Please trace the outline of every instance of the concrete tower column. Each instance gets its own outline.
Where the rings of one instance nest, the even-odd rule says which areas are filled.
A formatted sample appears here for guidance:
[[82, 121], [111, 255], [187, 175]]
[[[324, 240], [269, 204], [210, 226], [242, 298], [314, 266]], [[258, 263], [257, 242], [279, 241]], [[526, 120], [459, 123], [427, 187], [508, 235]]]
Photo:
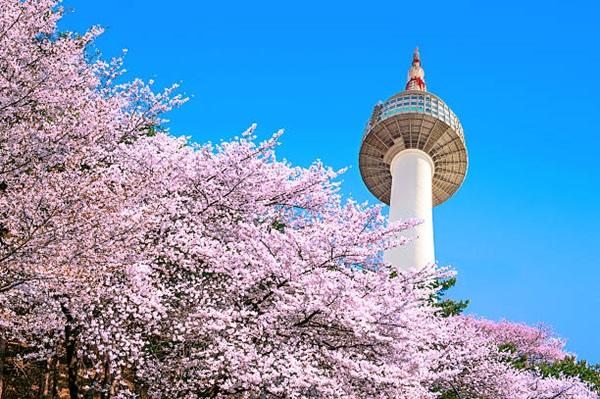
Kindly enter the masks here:
[[434, 164], [430, 156], [422, 150], [416, 149], [405, 149], [394, 156], [390, 165], [390, 170], [392, 177], [389, 218], [391, 222], [413, 218], [421, 219], [423, 223], [409, 230], [405, 231], [403, 235], [410, 238], [417, 237], [405, 245], [388, 250], [384, 255], [385, 260], [401, 270], [418, 270], [435, 261], [432, 213], [432, 179], [434, 175]]

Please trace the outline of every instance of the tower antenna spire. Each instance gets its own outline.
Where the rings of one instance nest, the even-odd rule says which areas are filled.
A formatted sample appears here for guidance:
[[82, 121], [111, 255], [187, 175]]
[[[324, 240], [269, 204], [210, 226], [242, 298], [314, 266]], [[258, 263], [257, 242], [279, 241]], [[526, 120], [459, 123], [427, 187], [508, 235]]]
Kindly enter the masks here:
[[412, 65], [409, 70], [405, 90], [412, 90], [427, 91], [427, 89], [424, 77], [426, 76], [423, 69], [421, 66], [421, 62], [420, 55], [418, 47], [416, 47], [413, 53]]

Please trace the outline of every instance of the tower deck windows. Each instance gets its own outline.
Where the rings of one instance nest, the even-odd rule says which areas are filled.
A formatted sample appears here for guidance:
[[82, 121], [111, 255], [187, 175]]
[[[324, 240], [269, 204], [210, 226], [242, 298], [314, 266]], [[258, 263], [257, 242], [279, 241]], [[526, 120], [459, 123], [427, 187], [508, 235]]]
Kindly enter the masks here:
[[383, 102], [374, 122], [380, 122], [395, 115], [403, 113], [410, 113], [414, 112], [428, 114], [446, 122], [462, 136], [463, 132], [459, 121], [456, 116], [442, 100], [429, 93], [426, 95], [414, 95], [402, 93], [384, 102]]

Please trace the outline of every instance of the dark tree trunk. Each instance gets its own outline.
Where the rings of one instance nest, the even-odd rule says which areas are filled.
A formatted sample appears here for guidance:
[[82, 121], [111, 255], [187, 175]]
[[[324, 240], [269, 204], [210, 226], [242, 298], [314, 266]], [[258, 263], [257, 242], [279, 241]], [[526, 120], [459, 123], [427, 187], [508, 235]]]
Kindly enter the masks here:
[[40, 399], [44, 399], [44, 393], [46, 389], [47, 383], [48, 370], [49, 360], [48, 361], [44, 363], [40, 363], [40, 373], [38, 377], [38, 393], [37, 398]]
[[101, 389], [102, 389], [100, 399], [109, 399], [111, 394], [111, 388], [112, 382], [110, 366], [110, 361], [107, 353], [105, 356], [103, 368], [104, 373], [104, 377], [102, 382]]
[[68, 381], [68, 387], [70, 399], [79, 399], [78, 380], [77, 382], [78, 372], [77, 345], [77, 340], [79, 332], [79, 328], [75, 326], [75, 321], [68, 307], [63, 303], [61, 303], [61, 309], [66, 319], [65, 328], [65, 341], [66, 361]]
[[58, 359], [56, 359], [53, 364], [52, 371], [52, 379], [50, 391], [50, 399], [54, 399], [58, 398], [58, 383], [59, 371], [60, 363]]
[[79, 399], [79, 394], [77, 381], [78, 371], [77, 346], [77, 336], [78, 332], [76, 328], [73, 328], [71, 324], [67, 323], [65, 330], [65, 341], [66, 357], [68, 381], [68, 386], [70, 397], [70, 399]]
[[4, 369], [4, 365], [6, 353], [6, 341], [3, 336], [2, 338], [0, 335], [0, 399], [4, 396], [4, 392], [6, 388], [5, 383]]

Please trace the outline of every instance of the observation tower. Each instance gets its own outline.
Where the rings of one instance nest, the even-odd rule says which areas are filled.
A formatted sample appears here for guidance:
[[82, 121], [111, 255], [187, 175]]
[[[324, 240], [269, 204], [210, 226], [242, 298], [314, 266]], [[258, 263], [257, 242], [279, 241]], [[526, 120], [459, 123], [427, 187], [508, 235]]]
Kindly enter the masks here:
[[390, 249], [384, 255], [384, 259], [401, 270], [415, 271], [435, 261], [433, 231], [432, 208], [446, 201], [458, 190], [466, 175], [468, 159], [463, 129], [458, 118], [441, 98], [427, 91], [418, 48], [414, 51], [412, 65], [409, 70], [405, 90], [376, 105], [365, 129], [359, 155], [359, 168], [364, 182], [371, 193], [390, 206], [389, 217], [390, 222], [412, 218], [422, 219], [423, 223], [406, 232], [406, 237], [417, 237], [405, 245]]

